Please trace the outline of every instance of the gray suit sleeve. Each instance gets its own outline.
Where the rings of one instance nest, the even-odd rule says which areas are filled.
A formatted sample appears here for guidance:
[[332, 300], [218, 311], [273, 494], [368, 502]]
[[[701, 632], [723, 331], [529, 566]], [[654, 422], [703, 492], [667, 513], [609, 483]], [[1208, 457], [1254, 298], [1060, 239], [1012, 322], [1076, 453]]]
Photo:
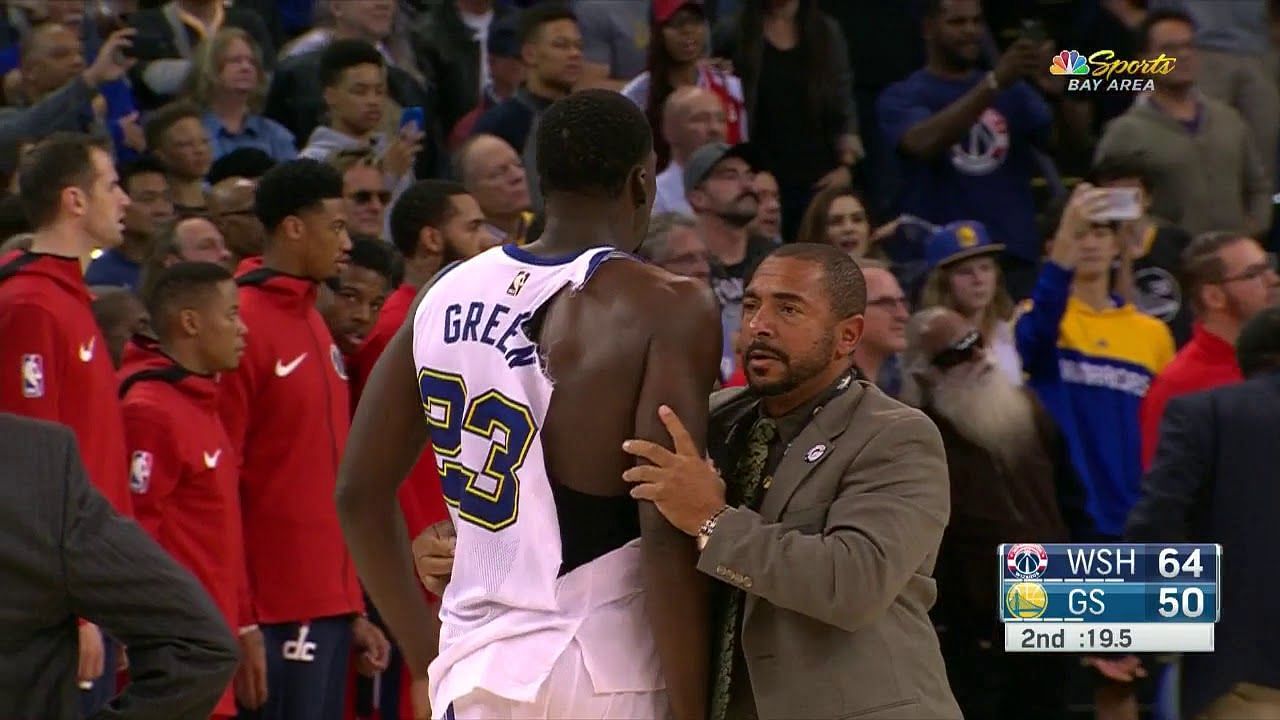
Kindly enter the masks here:
[[34, 139], [56, 131], [79, 131], [79, 117], [96, 93], [95, 89], [89, 87], [82, 77], [77, 78], [32, 107], [7, 113], [0, 117], [0, 147], [11, 147], [27, 139]]
[[94, 720], [130, 720], [208, 717], [229, 683], [237, 662], [236, 643], [211, 599], [195, 579], [167, 555], [137, 524], [117, 514], [98, 491], [90, 486], [72, 442], [65, 449], [65, 520], [62, 541], [62, 558], [71, 612], [96, 624], [127, 647], [132, 680], [115, 703], [93, 716]]
[[889, 422], [865, 445], [844, 473], [821, 535], [806, 534], [787, 526], [785, 513], [780, 523], [766, 524], [759, 514], [739, 507], [724, 512], [699, 560], [698, 569], [714, 576], [717, 567], [729, 568], [752, 580], [744, 590], [776, 605], [851, 632], [879, 620], [927, 557], [936, 554], [950, 513], [950, 489], [944, 449], [937, 429], [924, 415], [914, 414]]
[[1212, 397], [1204, 393], [1170, 399], [1162, 416], [1155, 455], [1142, 483], [1141, 496], [1129, 514], [1124, 537], [1134, 542], [1178, 542], [1187, 540], [1189, 529], [1188, 519], [1193, 504], [1212, 474]]

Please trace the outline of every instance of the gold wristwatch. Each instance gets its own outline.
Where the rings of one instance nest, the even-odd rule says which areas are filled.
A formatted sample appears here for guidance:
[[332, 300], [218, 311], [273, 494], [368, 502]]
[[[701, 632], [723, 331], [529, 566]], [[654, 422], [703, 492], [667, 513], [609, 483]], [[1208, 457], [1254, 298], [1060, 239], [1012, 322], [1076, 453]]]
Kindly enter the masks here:
[[703, 551], [708, 543], [711, 535], [715, 529], [718, 520], [721, 515], [731, 507], [726, 504], [719, 509], [706, 520], [702, 524], [696, 537], [696, 547], [699, 552]]

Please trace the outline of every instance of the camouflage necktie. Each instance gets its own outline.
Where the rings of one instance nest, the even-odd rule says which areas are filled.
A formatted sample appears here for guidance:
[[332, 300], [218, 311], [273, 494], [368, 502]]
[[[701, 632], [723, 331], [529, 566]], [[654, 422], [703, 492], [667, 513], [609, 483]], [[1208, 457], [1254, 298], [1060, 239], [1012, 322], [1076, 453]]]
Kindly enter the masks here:
[[[776, 425], [772, 419], [761, 418], [753, 425], [749, 434], [745, 453], [729, 483], [729, 504], [755, 508], [759, 497], [770, 443], [776, 435]], [[711, 720], [725, 720], [730, 696], [730, 682], [737, 637], [737, 620], [744, 593], [730, 588], [719, 624], [719, 634], [714, 638], [713, 655], [717, 660], [715, 679], [712, 694]]]

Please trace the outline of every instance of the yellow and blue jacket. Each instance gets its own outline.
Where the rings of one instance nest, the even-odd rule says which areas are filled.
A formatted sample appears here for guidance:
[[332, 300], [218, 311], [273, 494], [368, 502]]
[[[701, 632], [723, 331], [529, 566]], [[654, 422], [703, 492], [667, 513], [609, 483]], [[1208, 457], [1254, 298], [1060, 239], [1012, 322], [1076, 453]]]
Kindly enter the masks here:
[[1115, 308], [1097, 310], [1070, 296], [1073, 272], [1047, 261], [1042, 269], [1031, 300], [1025, 304], [1015, 323], [1015, 338], [1028, 384], [1057, 422], [1067, 442], [1073, 462], [1086, 492], [1086, 508], [1099, 535], [1113, 537], [1122, 536], [1127, 514], [1138, 498], [1141, 475], [1141, 436], [1138, 410], [1154, 376], [1171, 360], [1175, 352], [1172, 337], [1165, 324], [1117, 297]]

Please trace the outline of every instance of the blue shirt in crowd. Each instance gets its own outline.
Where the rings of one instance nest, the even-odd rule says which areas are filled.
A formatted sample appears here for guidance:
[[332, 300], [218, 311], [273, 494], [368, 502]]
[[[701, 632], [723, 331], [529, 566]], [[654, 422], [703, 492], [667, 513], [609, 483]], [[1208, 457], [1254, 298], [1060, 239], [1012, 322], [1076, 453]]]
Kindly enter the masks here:
[[141, 268], [139, 264], [132, 261], [117, 249], [113, 248], [105, 251], [96, 259], [91, 262], [85, 272], [85, 281], [88, 286], [101, 286], [126, 287], [136, 292], [139, 288]]
[[[1007, 252], [1031, 262], [1039, 259], [1043, 243], [1036, 226], [1034, 200], [1030, 184], [1037, 171], [1032, 147], [1047, 140], [1053, 117], [1050, 107], [1033, 88], [1021, 81], [1000, 92], [994, 103], [983, 112], [967, 134], [938, 157], [921, 160], [897, 154], [904, 180], [898, 210], [942, 225], [957, 220], [978, 220], [986, 225], [995, 242], [1006, 244]], [[886, 89], [877, 102], [878, 122], [888, 144], [896, 148], [909, 129], [952, 104], [979, 82], [984, 82], [985, 71], [976, 71], [965, 80], [948, 80], [922, 69]]]
[[215, 161], [233, 151], [242, 148], [254, 148], [266, 152], [275, 162], [283, 162], [295, 159], [298, 154], [293, 134], [279, 123], [263, 116], [250, 114], [246, 119], [240, 133], [232, 135], [213, 112], [206, 112], [202, 117], [202, 122], [209, 136]]

